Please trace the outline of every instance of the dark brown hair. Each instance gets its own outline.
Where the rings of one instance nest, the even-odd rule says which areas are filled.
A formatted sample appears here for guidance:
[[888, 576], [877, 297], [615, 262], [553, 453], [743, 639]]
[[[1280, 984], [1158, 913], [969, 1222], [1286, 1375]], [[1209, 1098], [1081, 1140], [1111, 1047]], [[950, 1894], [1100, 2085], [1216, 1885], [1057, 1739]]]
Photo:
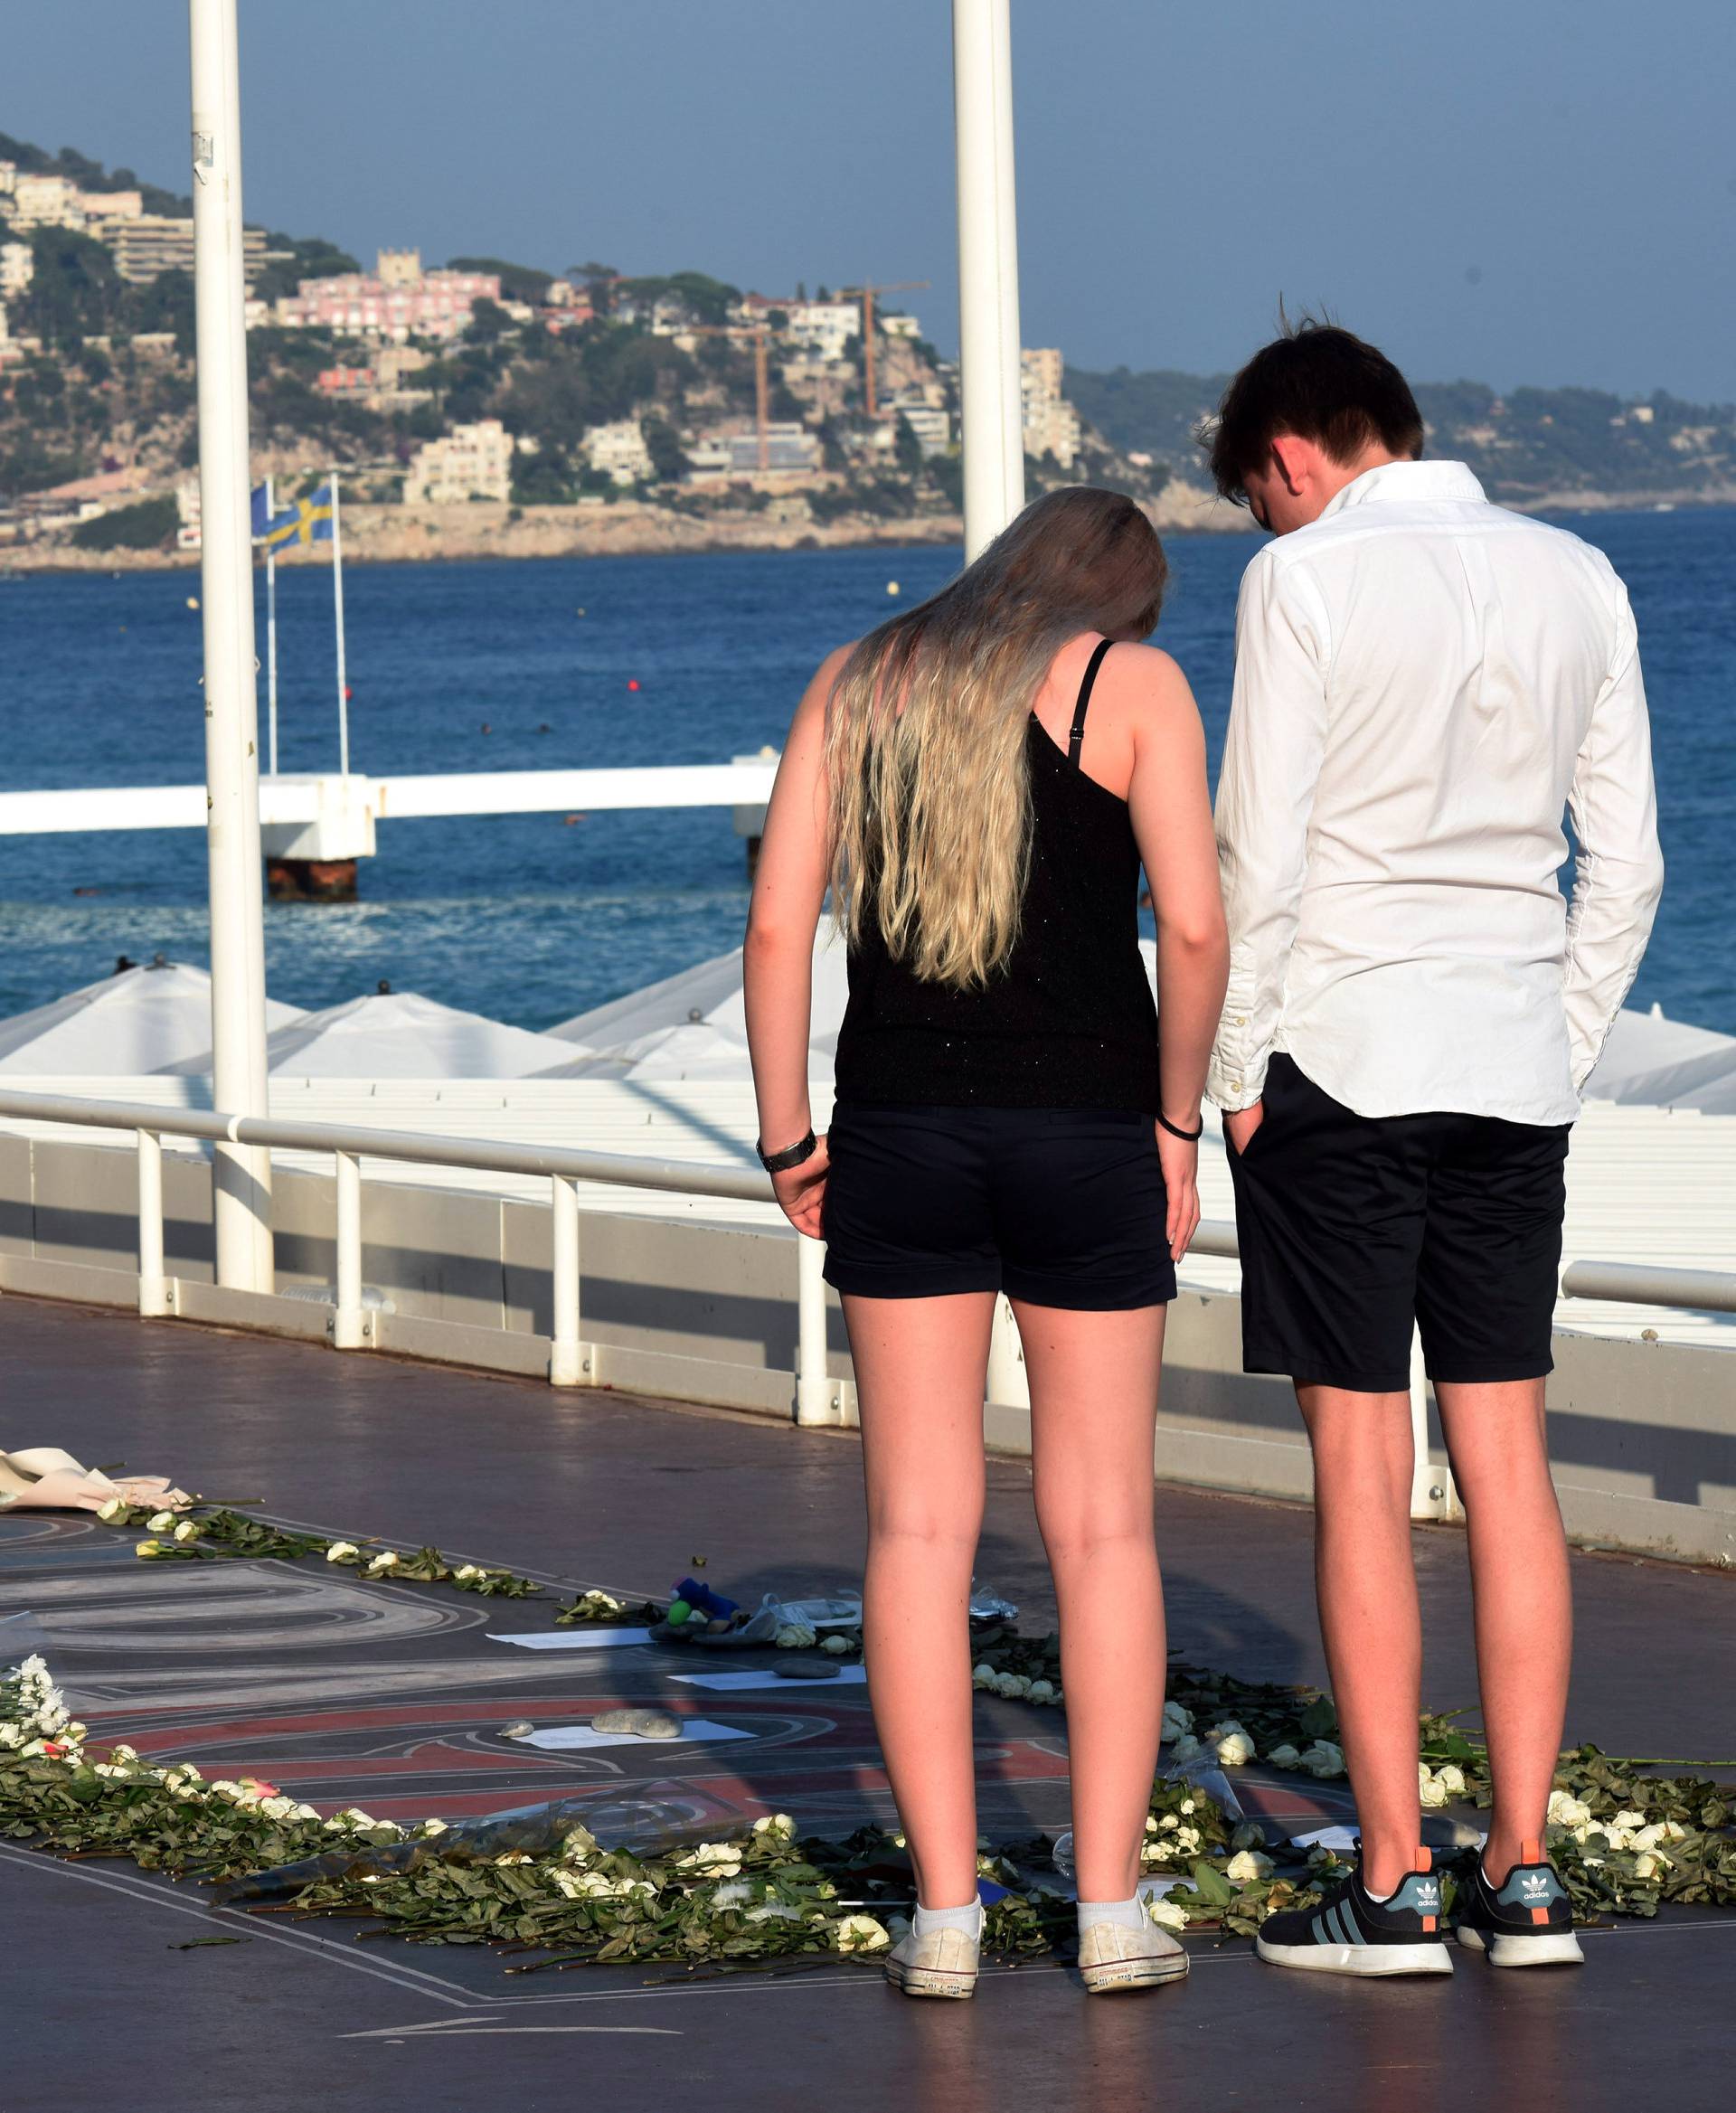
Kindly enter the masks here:
[[1272, 440], [1284, 435], [1310, 439], [1340, 465], [1354, 462], [1364, 448], [1378, 442], [1397, 458], [1421, 457], [1425, 428], [1412, 391], [1399, 369], [1375, 347], [1336, 325], [1305, 316], [1254, 355], [1234, 377], [1222, 397], [1216, 420], [1200, 435], [1219, 493], [1237, 504], [1246, 504], [1246, 477], [1269, 464]]

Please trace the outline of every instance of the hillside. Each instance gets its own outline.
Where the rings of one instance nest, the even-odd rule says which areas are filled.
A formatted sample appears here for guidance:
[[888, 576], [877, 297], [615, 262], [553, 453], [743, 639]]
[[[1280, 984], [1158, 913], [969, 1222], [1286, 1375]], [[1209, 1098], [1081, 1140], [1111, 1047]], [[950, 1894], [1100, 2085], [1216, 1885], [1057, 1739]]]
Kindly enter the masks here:
[[[1415, 391], [1427, 425], [1429, 454], [1467, 460], [1494, 497], [1519, 505], [1585, 497], [1687, 498], [1729, 495], [1736, 485], [1736, 407], [1692, 404], [1660, 391], [1640, 401], [1588, 389], [1516, 389], [1504, 398], [1484, 383], [1461, 382], [1418, 384]], [[1069, 369], [1066, 391], [1084, 420], [1118, 449], [1150, 455], [1188, 480], [1203, 483], [1206, 476], [1194, 431], [1212, 414], [1230, 377], [1194, 375], [1169, 370], [1134, 372], [1123, 367], [1104, 373]]]

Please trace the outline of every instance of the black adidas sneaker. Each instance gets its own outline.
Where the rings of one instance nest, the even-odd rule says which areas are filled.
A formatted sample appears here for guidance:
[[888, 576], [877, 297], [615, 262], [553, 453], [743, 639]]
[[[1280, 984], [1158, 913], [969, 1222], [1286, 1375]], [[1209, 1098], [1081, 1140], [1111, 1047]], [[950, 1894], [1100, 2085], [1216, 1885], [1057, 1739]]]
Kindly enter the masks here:
[[1583, 1963], [1583, 1954], [1572, 1927], [1571, 1905], [1563, 1884], [1536, 1840], [1522, 1844], [1522, 1858], [1498, 1889], [1491, 1884], [1478, 1858], [1473, 1876], [1463, 1885], [1454, 1910], [1458, 1944], [1485, 1952], [1495, 1966], [1514, 1967]]
[[1276, 1913], [1262, 1924], [1256, 1938], [1257, 1956], [1271, 1964], [1297, 1969], [1366, 1976], [1452, 1973], [1452, 1957], [1440, 1934], [1441, 1890], [1427, 1850], [1419, 1853], [1418, 1867], [1386, 1901], [1370, 1898], [1358, 1871], [1327, 1894], [1316, 1907]]

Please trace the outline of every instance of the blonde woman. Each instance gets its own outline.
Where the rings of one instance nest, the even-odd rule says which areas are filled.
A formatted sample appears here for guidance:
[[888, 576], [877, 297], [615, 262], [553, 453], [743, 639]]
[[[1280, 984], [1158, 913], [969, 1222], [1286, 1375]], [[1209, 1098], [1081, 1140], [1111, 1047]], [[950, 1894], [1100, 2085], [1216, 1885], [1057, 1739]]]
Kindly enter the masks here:
[[[1153, 1515], [1153, 1444], [1165, 1305], [1194, 1228], [1201, 1099], [1228, 958], [1199, 716], [1184, 676], [1169, 656], [1140, 643], [1156, 624], [1167, 568], [1156, 534], [1126, 496], [1079, 486], [1041, 497], [942, 592], [826, 659], [796, 712], [768, 816], [746, 942], [746, 999], [764, 1163], [797, 1231], [828, 1240], [826, 1276], [841, 1295], [858, 1385], [869, 1522], [863, 1635], [877, 1730], [915, 1871], [919, 1908], [887, 1970], [909, 1995], [970, 1995], [980, 1948], [967, 1599], [984, 1502], [982, 1406], [995, 1297], [1012, 1300], [1030, 1378], [1035, 1505], [1060, 1606], [1084, 1980], [1094, 1990], [1177, 1979], [1188, 1962], [1137, 1900], [1139, 1845], [1159, 1745], [1165, 1641]], [[807, 1088], [812, 943], [828, 888], [848, 942], [849, 1001], [839, 1040], [831, 1134], [814, 1137]], [[1137, 944], [1137, 892], [1142, 863], [1156, 903], [1161, 1036]]]

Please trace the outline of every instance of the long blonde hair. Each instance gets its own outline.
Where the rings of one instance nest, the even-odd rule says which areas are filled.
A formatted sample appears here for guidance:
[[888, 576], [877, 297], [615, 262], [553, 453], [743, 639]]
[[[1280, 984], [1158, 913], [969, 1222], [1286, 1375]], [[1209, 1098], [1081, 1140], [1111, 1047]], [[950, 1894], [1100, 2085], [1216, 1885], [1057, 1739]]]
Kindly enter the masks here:
[[1035, 499], [973, 563], [932, 599], [882, 625], [857, 643], [838, 674], [827, 702], [826, 744], [834, 911], [854, 944], [872, 917], [889, 952], [925, 981], [977, 988], [1005, 965], [1017, 939], [1030, 858], [1031, 807], [1026, 742], [1031, 707], [1061, 645], [1083, 632], [1141, 639], [1156, 625], [1168, 568], [1156, 532], [1130, 497], [1094, 487], [1070, 486]]

